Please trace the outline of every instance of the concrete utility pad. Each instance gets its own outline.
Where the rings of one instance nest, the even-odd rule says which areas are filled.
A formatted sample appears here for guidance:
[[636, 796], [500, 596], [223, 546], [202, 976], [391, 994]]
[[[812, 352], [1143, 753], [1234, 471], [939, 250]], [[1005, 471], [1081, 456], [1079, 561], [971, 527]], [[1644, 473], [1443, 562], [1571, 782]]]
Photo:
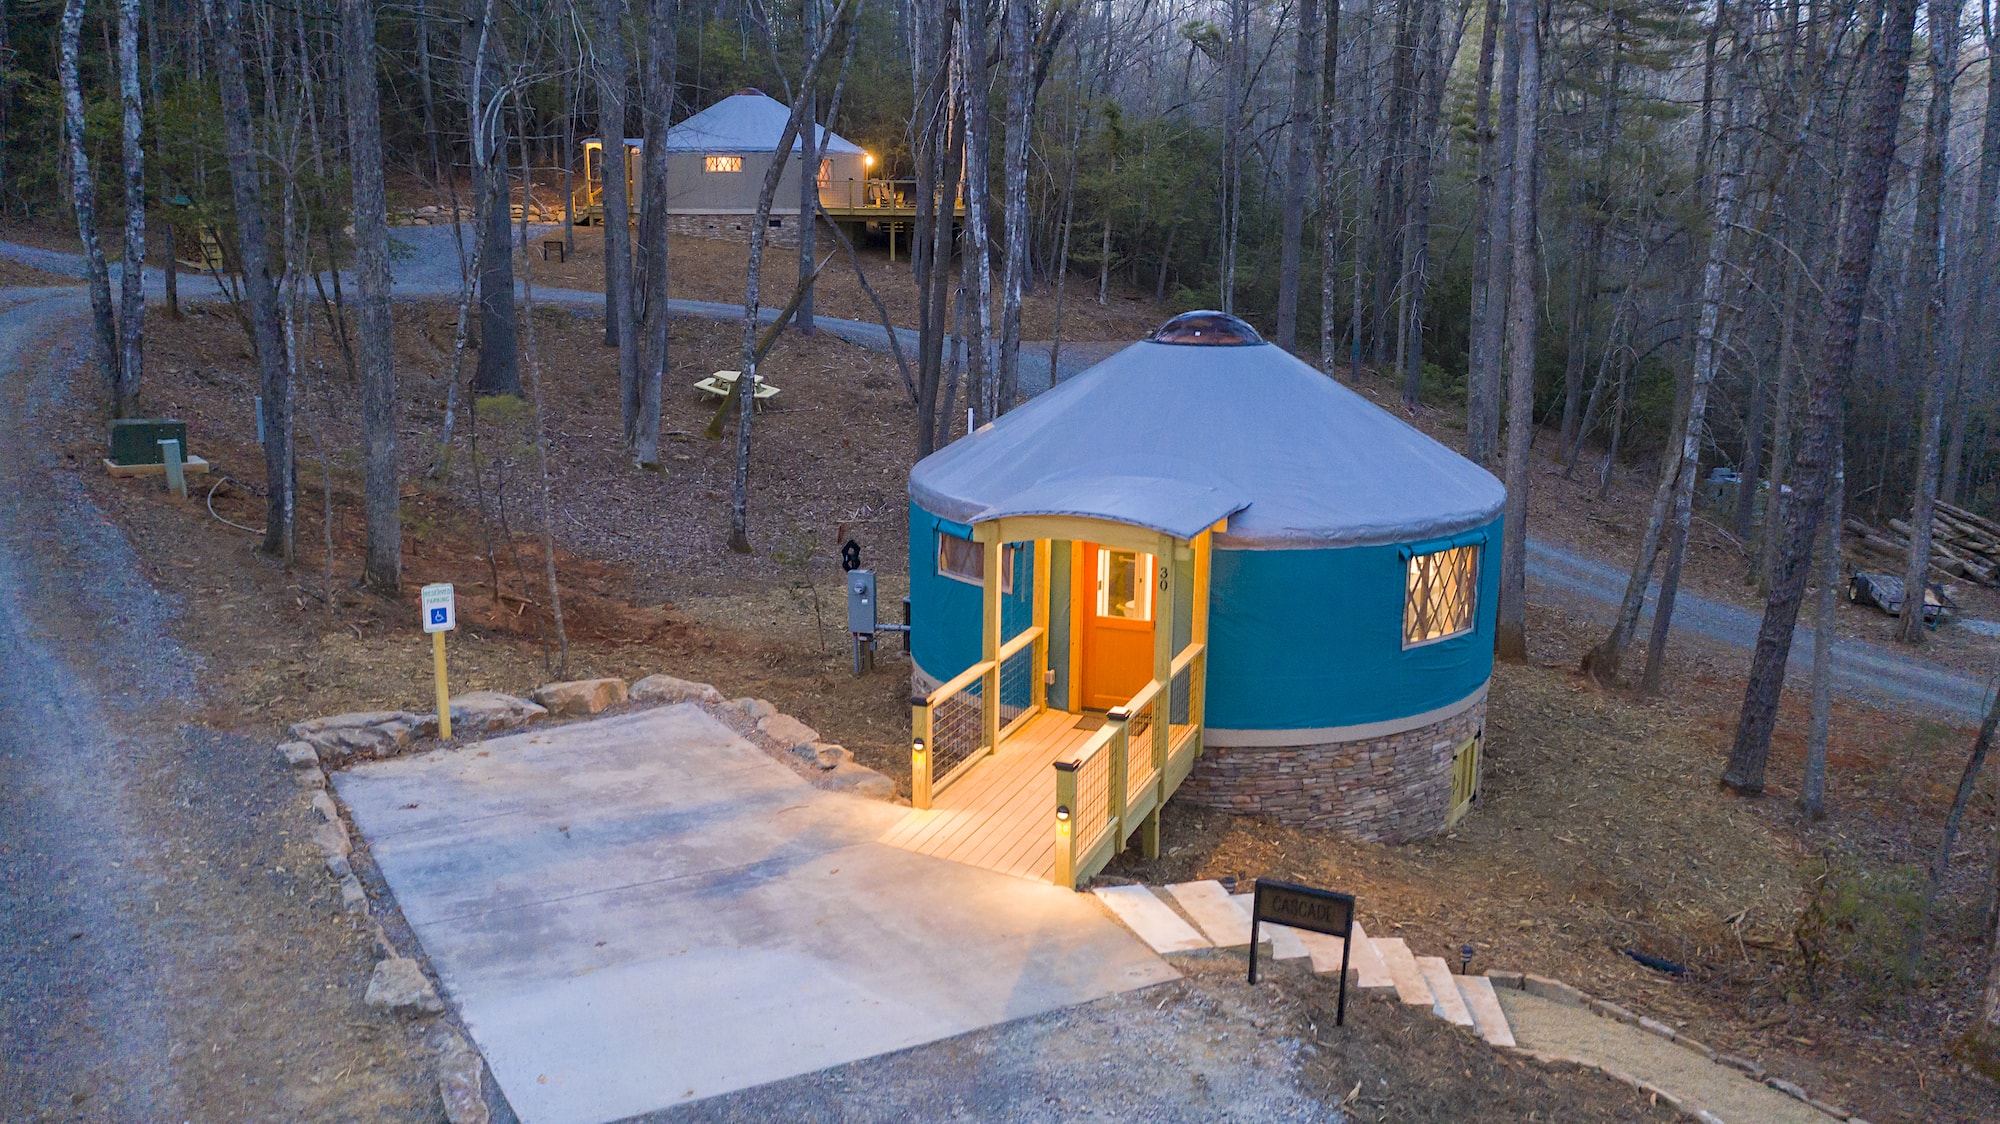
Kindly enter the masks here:
[[816, 790], [693, 704], [682, 704], [359, 766], [334, 777], [373, 855], [513, 1108], [530, 1124], [610, 1120], [808, 1072], [1170, 979], [1177, 973], [1083, 895], [874, 843], [904, 811], [890, 804]]

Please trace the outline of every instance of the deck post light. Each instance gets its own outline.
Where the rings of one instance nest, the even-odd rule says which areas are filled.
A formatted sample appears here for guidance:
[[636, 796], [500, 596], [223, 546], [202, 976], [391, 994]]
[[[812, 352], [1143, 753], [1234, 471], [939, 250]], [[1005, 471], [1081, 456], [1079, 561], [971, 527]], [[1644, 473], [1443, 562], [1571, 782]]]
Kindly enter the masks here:
[[1059, 805], [1056, 810], [1056, 818], [1059, 824], [1067, 824], [1071, 817], [1070, 809], [1065, 805]]

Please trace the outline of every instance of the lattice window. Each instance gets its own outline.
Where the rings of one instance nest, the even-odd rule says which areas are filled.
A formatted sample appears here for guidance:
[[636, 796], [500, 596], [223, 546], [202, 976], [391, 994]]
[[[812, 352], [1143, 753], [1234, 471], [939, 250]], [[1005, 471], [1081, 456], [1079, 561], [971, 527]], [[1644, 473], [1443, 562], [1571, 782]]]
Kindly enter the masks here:
[[740, 173], [743, 169], [743, 160], [742, 156], [717, 155], [707, 155], [704, 160], [705, 171], [711, 173]]
[[1407, 647], [1449, 638], [1472, 630], [1475, 620], [1480, 548], [1475, 544], [1412, 556], [1408, 561], [1404, 626], [1404, 643]]

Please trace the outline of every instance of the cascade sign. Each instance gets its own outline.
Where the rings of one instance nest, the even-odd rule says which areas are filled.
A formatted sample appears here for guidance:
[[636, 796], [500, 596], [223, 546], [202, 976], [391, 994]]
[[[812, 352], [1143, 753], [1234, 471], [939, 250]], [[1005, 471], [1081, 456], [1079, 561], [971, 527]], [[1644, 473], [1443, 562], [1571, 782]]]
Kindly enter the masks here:
[[1258, 931], [1261, 923], [1273, 923], [1341, 938], [1343, 943], [1336, 1025], [1344, 1024], [1346, 978], [1350, 960], [1355, 898], [1350, 894], [1258, 878], [1254, 888], [1248, 983], [1257, 983]]

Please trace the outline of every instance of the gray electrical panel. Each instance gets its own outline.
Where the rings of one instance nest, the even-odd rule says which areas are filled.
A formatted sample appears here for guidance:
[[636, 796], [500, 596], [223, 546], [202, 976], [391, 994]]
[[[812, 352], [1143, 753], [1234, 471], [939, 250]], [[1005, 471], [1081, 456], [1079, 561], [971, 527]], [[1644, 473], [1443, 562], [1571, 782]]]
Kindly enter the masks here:
[[847, 573], [847, 599], [849, 630], [852, 635], [871, 637], [877, 632], [877, 601], [876, 578], [872, 570], [856, 569]]

